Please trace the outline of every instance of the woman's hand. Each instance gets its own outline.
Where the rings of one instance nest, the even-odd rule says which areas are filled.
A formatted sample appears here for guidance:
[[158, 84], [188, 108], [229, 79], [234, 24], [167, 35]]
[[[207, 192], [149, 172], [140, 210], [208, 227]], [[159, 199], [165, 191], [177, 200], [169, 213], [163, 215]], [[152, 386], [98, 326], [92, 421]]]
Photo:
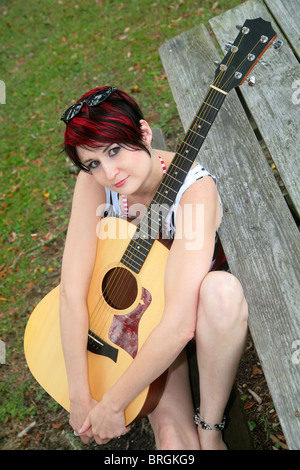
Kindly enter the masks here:
[[113, 438], [119, 437], [129, 431], [130, 427], [126, 427], [125, 423], [124, 412], [123, 410], [119, 411], [114, 410], [107, 400], [103, 397], [102, 401], [91, 409], [83, 425], [79, 432], [80, 436], [85, 435], [91, 431], [96, 442], [101, 445], [106, 443]]
[[[79, 435], [79, 431], [82, 427], [85, 420], [91, 410], [98, 402], [90, 397], [90, 398], [86, 400], [70, 401], [70, 417], [69, 421], [71, 426], [76, 434]], [[84, 444], [88, 444], [91, 438], [93, 438], [93, 434], [91, 429], [87, 429], [86, 432], [80, 434], [80, 438]]]

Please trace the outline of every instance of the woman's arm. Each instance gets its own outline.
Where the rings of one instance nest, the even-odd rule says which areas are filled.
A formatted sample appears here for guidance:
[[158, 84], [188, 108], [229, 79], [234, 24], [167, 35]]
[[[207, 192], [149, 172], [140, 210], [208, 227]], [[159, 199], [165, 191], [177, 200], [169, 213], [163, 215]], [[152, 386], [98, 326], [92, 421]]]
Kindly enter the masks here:
[[[83, 432], [92, 424], [93, 432], [98, 443], [102, 443], [102, 440], [120, 435], [125, 429], [123, 410], [139, 393], [169, 367], [194, 334], [200, 284], [209, 270], [214, 250], [215, 233], [220, 223], [221, 217], [221, 211], [215, 184], [210, 177], [205, 177], [192, 185], [182, 196], [180, 204], [182, 210], [178, 212], [177, 220], [177, 234], [169, 254], [165, 274], [165, 308], [161, 322], [153, 331], [138, 353], [131, 365], [114, 386], [103, 398], [101, 402], [92, 410], [82, 430]], [[203, 209], [204, 221], [202, 243], [197, 240], [197, 205]], [[197, 250], [191, 250], [193, 242], [198, 243]], [[185, 211], [186, 206], [191, 204], [192, 210]], [[178, 230], [180, 226], [184, 227], [183, 231]]]
[[90, 408], [93, 403], [90, 393], [88, 382], [86, 354], [88, 325], [88, 315], [86, 301], [90, 280], [94, 263], [97, 243], [96, 226], [100, 219], [96, 217], [97, 206], [105, 202], [105, 191], [94, 180], [90, 175], [80, 172], [77, 179], [74, 192], [71, 214], [63, 257], [60, 290], [60, 312], [61, 336], [64, 355], [68, 379], [71, 410], [70, 422], [74, 429], [78, 431]]

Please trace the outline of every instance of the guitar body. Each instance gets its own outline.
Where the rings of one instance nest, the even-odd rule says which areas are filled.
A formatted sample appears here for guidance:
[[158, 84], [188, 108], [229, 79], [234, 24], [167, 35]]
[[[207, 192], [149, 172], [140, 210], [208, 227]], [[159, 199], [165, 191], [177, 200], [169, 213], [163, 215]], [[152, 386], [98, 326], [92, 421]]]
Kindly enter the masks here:
[[[107, 218], [103, 219], [105, 227], [98, 241], [96, 258], [87, 300], [90, 328], [87, 354], [89, 382], [92, 395], [98, 402], [129, 366], [139, 350], [153, 329], [160, 321], [164, 306], [164, 273], [169, 250], [156, 239], [140, 272], [135, 274], [119, 262], [135, 230], [135, 226], [121, 219]], [[68, 384], [60, 334], [59, 295], [59, 286], [56, 286], [37, 306], [30, 317], [25, 330], [24, 345], [26, 359], [31, 372], [40, 385], [63, 407], [69, 411], [69, 401]], [[160, 398], [166, 378], [166, 372], [136, 397], [125, 409], [125, 420], [128, 424], [146, 415], [154, 409]], [[113, 234], [112, 238], [106, 237], [108, 233]]]

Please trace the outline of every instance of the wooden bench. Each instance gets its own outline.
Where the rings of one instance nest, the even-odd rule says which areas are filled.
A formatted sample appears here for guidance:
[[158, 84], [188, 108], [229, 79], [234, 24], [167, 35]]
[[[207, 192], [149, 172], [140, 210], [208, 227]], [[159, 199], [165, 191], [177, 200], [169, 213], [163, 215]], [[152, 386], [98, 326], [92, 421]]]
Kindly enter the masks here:
[[[256, 77], [256, 86], [251, 88], [245, 84], [228, 95], [198, 156], [199, 161], [217, 177], [224, 210], [224, 215], [220, 235], [231, 271], [242, 283], [249, 306], [249, 326], [289, 449], [300, 449], [300, 315], [299, 308], [300, 286], [300, 236], [298, 227], [300, 210], [299, 115], [300, 89], [299, 77], [299, 36], [300, 14], [298, 1], [268, 0], [249, 0], [236, 8], [212, 19], [209, 24], [223, 52], [226, 41], [235, 39], [237, 32], [236, 25], [242, 25], [245, 20], [260, 17], [271, 22], [273, 27], [285, 44], [279, 51], [269, 48], [262, 58], [263, 64], [257, 64], [253, 72]], [[220, 60], [220, 56], [207, 30], [202, 24], [164, 43], [159, 51], [185, 132], [189, 126], [213, 80], [215, 69], [214, 61]], [[285, 194], [281, 189], [277, 181], [284, 185]], [[273, 173], [276, 166], [276, 179]]]

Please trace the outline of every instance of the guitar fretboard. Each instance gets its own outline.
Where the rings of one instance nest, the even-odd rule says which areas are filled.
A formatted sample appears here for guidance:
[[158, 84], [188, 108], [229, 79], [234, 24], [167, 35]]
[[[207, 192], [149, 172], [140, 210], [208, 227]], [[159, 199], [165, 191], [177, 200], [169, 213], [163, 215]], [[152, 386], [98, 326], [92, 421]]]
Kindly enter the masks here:
[[168, 170], [160, 184], [146, 212], [142, 218], [138, 226], [134, 235], [122, 257], [121, 262], [127, 267], [136, 273], [139, 272], [155, 240], [159, 234], [164, 223], [166, 217], [175, 200], [179, 190], [183, 183], [208, 133], [217, 114], [221, 107], [226, 96], [223, 92], [218, 91], [214, 88], [210, 88], [196, 115], [193, 120], [184, 138], [179, 146]]

